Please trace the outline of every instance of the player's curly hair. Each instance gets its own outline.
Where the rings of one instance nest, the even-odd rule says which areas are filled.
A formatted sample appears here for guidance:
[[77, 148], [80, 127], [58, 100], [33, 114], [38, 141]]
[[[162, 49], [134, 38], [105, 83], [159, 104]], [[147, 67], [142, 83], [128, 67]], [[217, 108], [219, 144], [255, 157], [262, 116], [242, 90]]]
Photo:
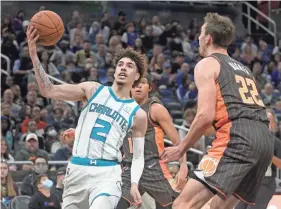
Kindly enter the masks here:
[[136, 86], [141, 80], [145, 75], [147, 71], [146, 55], [145, 57], [145, 55], [138, 52], [131, 48], [125, 48], [127, 49], [123, 49], [118, 52], [115, 57], [115, 64], [116, 66], [120, 59], [125, 58], [123, 57], [129, 58], [134, 61], [137, 67], [138, 73], [140, 74], [140, 78], [139, 79], [135, 81], [133, 86]]

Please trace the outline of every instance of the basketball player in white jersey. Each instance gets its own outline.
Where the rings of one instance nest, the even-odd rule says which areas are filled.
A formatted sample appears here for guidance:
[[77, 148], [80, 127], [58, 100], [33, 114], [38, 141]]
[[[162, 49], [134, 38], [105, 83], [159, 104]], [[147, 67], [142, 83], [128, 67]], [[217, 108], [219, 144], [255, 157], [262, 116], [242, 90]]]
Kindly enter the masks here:
[[134, 198], [135, 204], [141, 204], [141, 197], [138, 190], [138, 183], [143, 171], [144, 163], [143, 152], [144, 154], [144, 137], [147, 127], [147, 118], [146, 114], [133, 99], [130, 98], [130, 91], [133, 85], [139, 82], [146, 70], [144, 57], [130, 48], [121, 52], [116, 59], [116, 70], [114, 75], [115, 79], [112, 87], [103, 86], [95, 82], [85, 82], [75, 85], [71, 84], [53, 85], [44, 70], [37, 56], [36, 42], [39, 38], [34, 27], [30, 26], [27, 31], [27, 36], [30, 55], [33, 63], [36, 79], [38, 83], [41, 94], [48, 98], [67, 101], [82, 101], [84, 105], [75, 132], [75, 139], [73, 149], [72, 158], [68, 165], [67, 172], [64, 182], [63, 209], [114, 209], [116, 206], [121, 196], [121, 170], [120, 163], [122, 159], [120, 148], [128, 130], [131, 129], [133, 133], [134, 152], [131, 179], [132, 184], [131, 193]]

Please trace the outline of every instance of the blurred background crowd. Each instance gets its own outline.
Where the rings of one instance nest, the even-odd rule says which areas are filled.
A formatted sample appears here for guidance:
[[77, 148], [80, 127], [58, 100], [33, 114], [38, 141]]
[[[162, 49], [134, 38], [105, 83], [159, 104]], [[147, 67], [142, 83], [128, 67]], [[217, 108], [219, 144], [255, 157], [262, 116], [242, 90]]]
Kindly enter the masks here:
[[[179, 21], [176, 16], [161, 19], [158, 15], [140, 16], [134, 19], [132, 15], [128, 15], [126, 10], [115, 9], [115, 13], [108, 9], [91, 18], [78, 10], [72, 11], [70, 16], [64, 19], [65, 27], [65, 34], [55, 47], [38, 47], [38, 54], [44, 68], [54, 83], [79, 83], [85, 81], [95, 81], [105, 85], [112, 85], [115, 68], [114, 58], [115, 52], [122, 48], [131, 47], [147, 56], [148, 71], [153, 79], [153, 88], [152, 95], [159, 98], [169, 111], [175, 124], [188, 129], [196, 114], [196, 108], [197, 90], [195, 85], [193, 72], [195, 64], [202, 59], [198, 53], [200, 29], [203, 19], [192, 18]], [[1, 201], [7, 205], [16, 195], [26, 195], [32, 197], [38, 190], [51, 193], [51, 197], [55, 206], [61, 202], [63, 186], [62, 182], [65, 172], [64, 164], [50, 164], [49, 161], [68, 161], [71, 156], [72, 147], [62, 144], [62, 132], [69, 128], [75, 128], [81, 107], [81, 103], [75, 103], [49, 100], [43, 97], [40, 93], [35, 79], [25, 34], [31, 17], [37, 11], [29, 12], [20, 9], [17, 13], [9, 13], [5, 11], [1, 21], [1, 53], [9, 58], [10, 63], [1, 58], [1, 99]], [[244, 30], [244, 34], [238, 34], [235, 40], [229, 48], [229, 55], [246, 65], [253, 73], [265, 104], [275, 113], [278, 125], [275, 131], [279, 139], [281, 131], [281, 43], [280, 36], [275, 42], [261, 29], [250, 35]], [[204, 138], [194, 145], [196, 149], [205, 152], [207, 147], [211, 144], [212, 138]], [[198, 163], [201, 157], [193, 153], [188, 153], [188, 159], [195, 167]], [[48, 178], [53, 179], [54, 184], [42, 185], [43, 180]], [[268, 23], [256, 14], [254, 18], [260, 21], [266, 28]], [[178, 166], [171, 166], [170, 170], [174, 177], [177, 172]], [[182, 138], [188, 132], [184, 129], [179, 131]], [[19, 161], [30, 161], [33, 163], [24, 163], [10, 164]], [[233, 7], [238, 5], [234, 4], [223, 5], [226, 7]], [[50, 9], [46, 6], [41, 6], [39, 10]], [[276, 15], [280, 10], [279, 1], [276, 10]], [[61, 12], [51, 9], [59, 14]]]

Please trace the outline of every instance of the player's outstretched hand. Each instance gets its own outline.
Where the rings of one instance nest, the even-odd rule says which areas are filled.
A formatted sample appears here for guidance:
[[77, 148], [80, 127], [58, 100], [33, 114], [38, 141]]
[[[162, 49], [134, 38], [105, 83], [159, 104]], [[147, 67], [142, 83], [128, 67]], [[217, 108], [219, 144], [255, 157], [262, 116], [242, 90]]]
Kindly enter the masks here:
[[131, 185], [131, 188], [130, 193], [133, 198], [133, 201], [134, 199], [133, 205], [137, 206], [137, 208], [140, 208], [142, 203], [142, 199], [138, 189], [138, 185], [134, 183]]
[[74, 141], [75, 137], [75, 129], [71, 128], [63, 132], [63, 143], [68, 145], [72, 145]]
[[165, 148], [163, 152], [162, 152], [160, 156], [162, 160], [166, 163], [173, 161], [177, 161], [178, 160], [182, 157], [183, 153], [181, 153], [180, 148], [179, 146], [172, 146], [174, 147], [169, 147]]
[[37, 50], [36, 43], [39, 38], [39, 35], [37, 35], [37, 30], [34, 26], [30, 25], [27, 29], [27, 34], [26, 32], [27, 38], [29, 49], [30, 56], [31, 58], [36, 55], [37, 55]]

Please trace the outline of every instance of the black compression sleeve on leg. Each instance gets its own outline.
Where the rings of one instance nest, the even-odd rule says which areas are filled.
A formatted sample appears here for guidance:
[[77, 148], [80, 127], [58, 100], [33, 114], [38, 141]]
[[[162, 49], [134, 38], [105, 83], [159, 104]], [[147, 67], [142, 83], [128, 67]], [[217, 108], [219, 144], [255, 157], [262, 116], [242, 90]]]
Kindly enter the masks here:
[[116, 208], [117, 209], [126, 209], [130, 207], [130, 203], [125, 199], [122, 197], [121, 198]]

